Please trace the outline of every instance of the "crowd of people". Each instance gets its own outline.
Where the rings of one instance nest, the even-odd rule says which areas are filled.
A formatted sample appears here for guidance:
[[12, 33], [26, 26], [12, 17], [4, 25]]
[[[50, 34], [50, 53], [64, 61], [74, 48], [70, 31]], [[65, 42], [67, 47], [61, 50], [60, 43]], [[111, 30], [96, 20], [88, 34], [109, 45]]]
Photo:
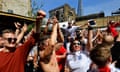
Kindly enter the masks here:
[[46, 13], [42, 10], [37, 11], [36, 22], [32, 30], [28, 32], [28, 27], [26, 23], [23, 24], [23, 26], [18, 22], [14, 22], [16, 29], [15, 31], [11, 29], [4, 29], [0, 35], [0, 72], [120, 72], [120, 51], [119, 53], [120, 47], [120, 34], [116, 27], [120, 25], [120, 22], [116, 22], [112, 20], [110, 20], [107, 24], [107, 29], [103, 31], [100, 28], [94, 29], [94, 27], [90, 25], [90, 22], [89, 22], [83, 25], [87, 27], [86, 28], [82, 26], [76, 27], [74, 27], [72, 23], [68, 21], [68, 26], [63, 32], [59, 25], [59, 22], [55, 16], [51, 17], [52, 23], [52, 27], [50, 31], [49, 30], [49, 26], [51, 23], [50, 19], [47, 22], [46, 26], [42, 31], [41, 28], [42, 20], [46, 17]]

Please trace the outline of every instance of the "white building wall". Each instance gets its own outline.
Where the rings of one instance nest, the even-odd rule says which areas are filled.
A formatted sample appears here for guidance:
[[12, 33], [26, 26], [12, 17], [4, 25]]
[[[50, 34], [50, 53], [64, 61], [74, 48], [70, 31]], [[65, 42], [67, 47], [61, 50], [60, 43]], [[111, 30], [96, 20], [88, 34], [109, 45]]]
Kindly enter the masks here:
[[29, 14], [31, 10], [31, 5], [30, 0], [2, 0], [2, 11], [8, 12], [8, 8], [9, 10], [13, 10], [13, 13], [16, 14], [22, 15], [25, 16], [31, 16]]

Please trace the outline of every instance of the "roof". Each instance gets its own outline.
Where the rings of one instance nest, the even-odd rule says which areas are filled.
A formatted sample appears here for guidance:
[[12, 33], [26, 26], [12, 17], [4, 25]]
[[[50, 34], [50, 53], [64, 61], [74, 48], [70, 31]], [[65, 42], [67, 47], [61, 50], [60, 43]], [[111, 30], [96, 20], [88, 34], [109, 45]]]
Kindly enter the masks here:
[[9, 17], [19, 19], [29, 21], [33, 21], [34, 23], [35, 19], [33, 18], [24, 16], [16, 14], [6, 12], [0, 11], [0, 17], [4, 16], [5, 17]]

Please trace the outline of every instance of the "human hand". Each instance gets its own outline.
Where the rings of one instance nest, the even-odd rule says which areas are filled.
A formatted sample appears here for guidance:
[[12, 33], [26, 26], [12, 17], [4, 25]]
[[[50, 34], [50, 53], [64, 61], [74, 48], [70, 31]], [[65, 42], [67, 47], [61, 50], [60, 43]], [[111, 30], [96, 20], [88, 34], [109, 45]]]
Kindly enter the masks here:
[[18, 29], [19, 29], [23, 26], [18, 22], [14, 22], [15, 27]]
[[48, 18], [47, 25], [52, 24], [51, 21], [53, 20], [49, 19]]
[[39, 66], [37, 63], [34, 63], [34, 67], [36, 70]]
[[51, 19], [53, 20], [53, 24], [57, 24], [58, 22], [57, 18], [55, 16]]
[[37, 15], [36, 19], [38, 20], [43, 19], [46, 15], [46, 14], [43, 10], [39, 10], [37, 13]]
[[28, 28], [27, 24], [25, 22], [23, 28], [22, 26], [22, 31], [26, 32]]

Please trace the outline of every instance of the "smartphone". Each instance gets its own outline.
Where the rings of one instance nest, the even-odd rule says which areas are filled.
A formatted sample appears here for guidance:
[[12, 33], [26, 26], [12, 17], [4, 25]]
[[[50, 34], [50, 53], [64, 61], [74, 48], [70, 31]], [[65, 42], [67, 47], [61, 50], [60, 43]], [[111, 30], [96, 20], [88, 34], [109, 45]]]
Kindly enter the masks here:
[[96, 22], [93, 20], [88, 20], [91, 27], [92, 26], [96, 26]]

